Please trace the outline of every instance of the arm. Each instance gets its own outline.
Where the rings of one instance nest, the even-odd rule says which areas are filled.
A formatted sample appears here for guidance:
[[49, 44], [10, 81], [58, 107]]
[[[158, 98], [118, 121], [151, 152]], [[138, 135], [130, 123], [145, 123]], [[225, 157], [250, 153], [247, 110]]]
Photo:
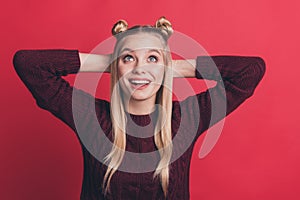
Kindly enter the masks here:
[[109, 68], [108, 67], [110, 63], [110, 55], [103, 55], [93, 54], [83, 53], [79, 53], [79, 55], [81, 66], [79, 71], [82, 72], [109, 72]]
[[[81, 70], [83, 71], [94, 66], [88, 64], [88, 62], [83, 65], [81, 63], [84, 56], [79, 56], [78, 50], [51, 50], [20, 50], [14, 55], [13, 62], [16, 72], [34, 97], [38, 106], [49, 111], [66, 123], [75, 131], [75, 126], [73, 118], [74, 112], [84, 118], [89, 109], [94, 109], [95, 103], [95, 98], [87, 93], [72, 87], [61, 77], [70, 74], [74, 74]], [[72, 95], [76, 94], [77, 101], [72, 101]]]
[[197, 59], [190, 59], [186, 60], [172, 60], [172, 66], [174, 71], [173, 76], [173, 77], [177, 78], [180, 77], [191, 78], [195, 78], [196, 60]]
[[[189, 62], [183, 61], [174, 61], [174, 70], [187, 77], [194, 77], [201, 79], [213, 80], [217, 82], [216, 86], [202, 93], [196, 95], [196, 97], [188, 97], [181, 105], [182, 113], [189, 113], [189, 115], [185, 116], [189, 122], [194, 122], [193, 127], [197, 127], [197, 137], [211, 126], [222, 119], [233, 111], [242, 103], [253, 94], [256, 87], [262, 78], [265, 72], [265, 63], [261, 58], [257, 57], [227, 56], [200, 56], [193, 60], [189, 60]], [[196, 103], [199, 107], [199, 112], [194, 112]], [[198, 117], [200, 112], [200, 120], [192, 120]], [[212, 111], [216, 111], [214, 116], [212, 116]], [[217, 110], [224, 110], [223, 114]], [[225, 104], [225, 110], [223, 108]]]

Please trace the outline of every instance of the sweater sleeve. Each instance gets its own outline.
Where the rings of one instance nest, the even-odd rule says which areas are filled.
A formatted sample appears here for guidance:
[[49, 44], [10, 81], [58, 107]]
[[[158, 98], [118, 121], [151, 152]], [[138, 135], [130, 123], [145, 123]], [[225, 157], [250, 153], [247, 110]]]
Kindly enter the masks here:
[[[49, 49], [51, 50], [20, 50], [16, 52], [13, 59], [13, 63], [16, 71], [19, 76], [34, 97], [38, 106], [50, 112], [70, 126], [74, 131], [76, 130], [73, 118], [73, 112], [80, 115], [81, 112], [82, 116], [88, 108], [89, 109], [95, 102], [95, 98], [82, 90], [76, 89], [69, 85], [69, 83], [61, 77], [67, 75], [77, 73], [80, 67], [79, 51], [77, 50]], [[76, 98], [81, 98], [72, 102], [72, 94], [76, 93]]]
[[181, 113], [189, 113], [184, 115], [185, 121], [189, 121], [189, 126], [195, 127], [190, 130], [196, 131], [196, 138], [210, 127], [222, 119], [233, 111], [248, 98], [253, 94], [256, 87], [262, 78], [265, 72], [265, 64], [262, 58], [256, 57], [230, 56], [198, 56], [196, 62], [196, 70], [195, 72], [196, 78], [216, 81], [216, 85], [206, 91], [186, 99], [180, 104]]

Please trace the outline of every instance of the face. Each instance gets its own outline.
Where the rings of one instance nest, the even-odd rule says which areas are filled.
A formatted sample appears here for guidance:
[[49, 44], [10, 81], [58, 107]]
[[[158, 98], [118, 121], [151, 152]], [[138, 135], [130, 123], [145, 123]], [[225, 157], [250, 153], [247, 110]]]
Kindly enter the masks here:
[[147, 33], [138, 33], [140, 34], [131, 35], [124, 38], [121, 44], [120, 55], [118, 59], [118, 78], [122, 89], [126, 97], [132, 100], [140, 101], [144, 101], [149, 100], [155, 103], [156, 94], [161, 86], [163, 80], [164, 74], [164, 57], [162, 49], [164, 48], [163, 42], [158, 36]]

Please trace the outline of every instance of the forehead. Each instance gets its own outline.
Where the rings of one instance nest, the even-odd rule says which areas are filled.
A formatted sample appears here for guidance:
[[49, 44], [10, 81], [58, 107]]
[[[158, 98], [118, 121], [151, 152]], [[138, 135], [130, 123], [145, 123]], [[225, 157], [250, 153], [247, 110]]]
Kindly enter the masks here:
[[122, 49], [127, 48], [134, 50], [143, 49], [164, 49], [164, 42], [158, 35], [147, 33], [140, 33], [138, 34], [130, 35], [122, 39], [121, 43], [120, 44], [120, 49], [122, 52]]

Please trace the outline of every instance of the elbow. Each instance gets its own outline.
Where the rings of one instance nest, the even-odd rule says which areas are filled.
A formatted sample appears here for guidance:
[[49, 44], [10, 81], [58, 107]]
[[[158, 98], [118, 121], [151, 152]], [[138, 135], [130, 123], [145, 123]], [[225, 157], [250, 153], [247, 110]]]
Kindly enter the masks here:
[[249, 83], [249, 87], [246, 90], [248, 94], [248, 97], [252, 96], [256, 88], [264, 76], [264, 75], [266, 71], [266, 65], [264, 60], [260, 57], [252, 57], [253, 61], [252, 63], [251, 61], [251, 67], [248, 68], [249, 80], [248, 78], [246, 82]]
[[258, 82], [262, 79], [266, 71], [266, 65], [264, 60], [260, 57], [254, 57], [255, 61], [254, 61], [253, 65], [255, 69], [254, 68], [255, 75], [257, 79]]
[[34, 59], [35, 55], [33, 53], [34, 50], [19, 50], [14, 54], [13, 59], [13, 65], [15, 70], [20, 77], [25, 75], [26, 74], [30, 73], [30, 72], [32, 69], [36, 64]]
[[16, 71], [17, 72], [19, 73], [26, 64], [25, 63], [27, 59], [26, 58], [26, 51], [28, 50], [19, 50], [14, 54], [13, 59], [13, 65]]

